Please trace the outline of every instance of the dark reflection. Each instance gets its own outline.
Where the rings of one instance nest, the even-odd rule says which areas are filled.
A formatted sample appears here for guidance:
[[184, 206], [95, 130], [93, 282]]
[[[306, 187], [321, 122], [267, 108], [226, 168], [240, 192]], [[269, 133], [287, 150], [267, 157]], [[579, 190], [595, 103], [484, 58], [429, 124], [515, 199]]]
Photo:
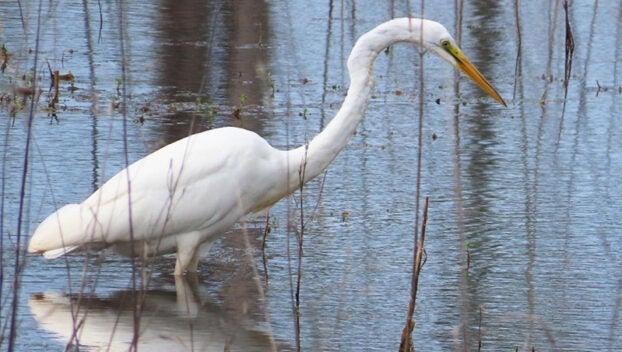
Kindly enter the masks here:
[[219, 51], [213, 50], [212, 46], [217, 44], [223, 34], [219, 32], [219, 26], [211, 21], [218, 17], [211, 13], [215, 10], [206, 2], [201, 2], [182, 0], [164, 1], [160, 7], [158, 12], [160, 16], [155, 23], [157, 30], [156, 38], [159, 45], [156, 49], [160, 61], [158, 67], [160, 82], [164, 94], [172, 96], [187, 93], [201, 94], [206, 93], [213, 94], [212, 90], [205, 92], [201, 78], [211, 76], [212, 72], [217, 70], [217, 66], [205, 65], [207, 61], [218, 62], [224, 60], [224, 50]]
[[[497, 140], [494, 123], [490, 117], [489, 102], [477, 100], [472, 108], [475, 118], [468, 119], [467, 131], [456, 140], [462, 140], [462, 145], [456, 148], [457, 181], [462, 184], [458, 187], [459, 225], [461, 233], [461, 243], [468, 244], [470, 262], [466, 270], [467, 275], [461, 276], [460, 287], [460, 318], [461, 324], [459, 333], [464, 351], [477, 345], [482, 308], [487, 302], [481, 296], [485, 293], [479, 284], [489, 275], [490, 267], [479, 254], [486, 248], [492, 248], [491, 243], [496, 237], [490, 226], [490, 219], [494, 219], [494, 201], [495, 193], [501, 191], [492, 186], [498, 172], [496, 149]], [[471, 38], [476, 44], [469, 51], [474, 63], [484, 72], [494, 77], [493, 69], [498, 63], [498, 46], [494, 44], [499, 41], [499, 33], [493, 28], [488, 28], [483, 25], [489, 23], [494, 24], [500, 22], [496, 19], [500, 14], [497, 1], [481, 0], [472, 3], [473, 12], [465, 17], [473, 20], [466, 26], [476, 26], [474, 30], [467, 30], [465, 36]], [[475, 88], [471, 94], [482, 95]], [[486, 258], [495, 254], [489, 252]], [[459, 133], [460, 129], [456, 127], [455, 132]], [[476, 233], [468, 229], [477, 229]], [[464, 217], [465, 212], [468, 216]]]
[[[482, 196], [486, 196], [487, 184], [487, 176], [492, 172], [494, 163], [493, 146], [497, 143], [492, 121], [488, 118], [476, 118], [468, 120], [470, 124], [468, 133], [475, 143], [470, 143], [468, 148], [474, 148], [468, 152], [471, 161], [468, 167], [469, 178], [473, 184], [473, 188], [478, 191], [473, 192], [473, 196], [479, 198], [478, 205], [483, 203]], [[482, 71], [491, 74], [498, 61], [498, 46], [494, 44], [500, 41], [499, 34], [495, 29], [482, 26], [467, 33], [469, 37], [473, 37], [477, 45], [470, 49], [473, 60]], [[481, 0], [473, 3], [475, 17], [480, 25], [487, 23], [498, 23], [495, 17], [499, 15], [498, 2]], [[487, 102], [477, 103], [474, 111], [476, 116], [489, 116], [490, 114], [486, 109], [491, 105]]]
[[191, 134], [222, 125], [236, 125], [256, 131], [261, 130], [262, 106], [270, 88], [266, 81], [269, 74], [266, 69], [268, 57], [266, 48], [269, 40], [266, 3], [247, 0], [232, 2], [225, 1], [203, 2], [170, 0], [163, 3], [158, 18], [153, 20], [157, 33], [156, 41], [158, 81], [162, 94], [158, 103], [171, 112], [159, 118], [159, 129], [164, 131], [160, 144], [166, 144]]
[[[61, 343], [77, 346], [79, 350], [131, 350], [152, 351], [272, 351], [283, 350], [283, 346], [278, 346], [271, 333], [269, 324], [256, 316], [249, 314], [240, 314], [240, 309], [232, 310], [214, 301], [206, 291], [194, 278], [175, 277], [175, 288], [160, 288], [142, 292], [128, 290], [115, 292], [108, 297], [67, 295], [59, 293], [41, 293], [31, 295], [29, 301], [30, 310], [40, 327], [53, 333]], [[136, 341], [136, 348], [130, 348], [132, 341]], [[142, 306], [134, 303], [142, 300]], [[254, 302], [260, 302], [256, 296]]]
[[[495, 145], [498, 143], [494, 129], [494, 120], [486, 117], [491, 115], [488, 109], [490, 104], [485, 101], [475, 103], [474, 112], [476, 118], [468, 119], [468, 130], [464, 140], [469, 143], [465, 143], [466, 163], [466, 177], [462, 180], [466, 183], [464, 189], [471, 204], [467, 206], [475, 210], [480, 216], [470, 217], [476, 221], [488, 218], [489, 201], [491, 194], [490, 180], [497, 172], [495, 165]], [[494, 1], [481, 0], [473, 2], [474, 16], [466, 16], [477, 19], [478, 27], [474, 30], [468, 30], [467, 36], [472, 37], [477, 44], [470, 51], [474, 61], [481, 71], [493, 75], [493, 70], [498, 61], [498, 46], [494, 44], [500, 40], [498, 32], [493, 28], [486, 28], [482, 24], [499, 22], [494, 18], [499, 16], [498, 3]], [[482, 94], [478, 90], [476, 94]]]

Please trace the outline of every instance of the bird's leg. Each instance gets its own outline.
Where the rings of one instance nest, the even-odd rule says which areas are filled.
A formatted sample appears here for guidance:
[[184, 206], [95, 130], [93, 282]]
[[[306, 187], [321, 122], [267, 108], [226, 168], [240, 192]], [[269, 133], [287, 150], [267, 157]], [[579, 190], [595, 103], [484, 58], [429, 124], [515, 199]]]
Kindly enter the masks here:
[[196, 273], [198, 265], [198, 255], [197, 250], [186, 251], [184, 250], [178, 249], [175, 270], [174, 275], [183, 275], [185, 271]]
[[197, 280], [196, 275], [188, 275], [192, 277], [187, 277], [179, 275], [175, 276], [175, 281], [177, 304], [178, 311], [190, 317], [196, 317], [200, 309], [200, 303], [198, 300], [198, 295], [195, 294], [196, 290], [193, 288], [198, 286], [198, 282], [194, 287], [194, 282], [189, 282]]
[[189, 262], [186, 268], [187, 273], [191, 273], [196, 274], [197, 272], [198, 264], [200, 257], [200, 252], [201, 252], [198, 248], [195, 252], [195, 253]]
[[177, 257], [174, 275], [183, 275], [185, 271], [196, 272], [200, 253], [200, 233], [196, 232], [192, 232], [179, 236], [177, 239]]
[[196, 250], [192, 258], [188, 263], [186, 268], [186, 272], [195, 274], [198, 272], [197, 267], [198, 269], [198, 264], [202, 254], [207, 252], [213, 243], [212, 241], [207, 241], [200, 245]]

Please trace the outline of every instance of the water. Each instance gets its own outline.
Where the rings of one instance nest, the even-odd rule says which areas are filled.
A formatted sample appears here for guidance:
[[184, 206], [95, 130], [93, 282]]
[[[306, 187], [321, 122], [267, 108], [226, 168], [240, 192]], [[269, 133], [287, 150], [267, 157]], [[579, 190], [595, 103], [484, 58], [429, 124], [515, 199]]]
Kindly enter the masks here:
[[[622, 343], [620, 331], [622, 190], [616, 174], [622, 168], [619, 77], [620, 19], [615, 4], [571, 4], [570, 15], [576, 46], [567, 100], [564, 110], [564, 15], [554, 3], [520, 4], [521, 53], [518, 71], [515, 67], [518, 44], [515, 2], [472, 2], [465, 8], [461, 47], [506, 99], [510, 108], [502, 109], [464, 78], [460, 79], [461, 104], [456, 112], [453, 70], [436, 58], [426, 56], [421, 193], [430, 197], [425, 264], [420, 280], [413, 341], [418, 350], [477, 350], [480, 339], [484, 350], [616, 350]], [[30, 233], [42, 219], [62, 204], [80, 201], [126, 164], [188, 133], [230, 124], [254, 130], [280, 148], [299, 146], [321, 130], [339, 108], [348, 84], [344, 63], [355, 38], [395, 13], [420, 12], [418, 8], [385, 4], [370, 6], [295, 2], [259, 6], [253, 2], [195, 4], [163, 1], [146, 7], [143, 3], [103, 4], [95, 4], [44, 3], [38, 72], [44, 92], [34, 119], [22, 235]], [[389, 55], [381, 55], [375, 67], [378, 84], [368, 112], [356, 135], [321, 179], [304, 189], [305, 230], [300, 329], [301, 350], [397, 350], [410, 290], [416, 185], [419, 55], [409, 46], [396, 46]], [[176, 283], [172, 275], [174, 258], [164, 258], [154, 264], [146, 298], [139, 350], [163, 348], [170, 350], [292, 350], [296, 348], [291, 281], [295, 279], [296, 237], [288, 224], [299, 225], [298, 195], [273, 207], [266, 250], [268, 285], [260, 249], [264, 222], [253, 223], [226, 236], [200, 264], [200, 278]], [[91, 298], [80, 342], [91, 348], [111, 344], [115, 349], [126, 350], [134, 332], [133, 287], [131, 262], [116, 256], [75, 256], [52, 261], [26, 255], [18, 302], [16, 350], [63, 350], [74, 327], [66, 294], [83, 291]], [[26, 132], [27, 108], [10, 117], [10, 104], [2, 105], [3, 174], [2, 323], [8, 322]], [[24, 4], [25, 30], [16, 3], [2, 3], [0, 38], [14, 56], [0, 81], [5, 93], [34, 65], [36, 3]], [[63, 82], [57, 122], [43, 110], [49, 77], [44, 58], [63, 73], [70, 71], [77, 77], [73, 94]], [[426, 2], [425, 15], [442, 22], [454, 33], [455, 8]], [[126, 59], [127, 120], [124, 128], [119, 81], [123, 79], [120, 32]]]

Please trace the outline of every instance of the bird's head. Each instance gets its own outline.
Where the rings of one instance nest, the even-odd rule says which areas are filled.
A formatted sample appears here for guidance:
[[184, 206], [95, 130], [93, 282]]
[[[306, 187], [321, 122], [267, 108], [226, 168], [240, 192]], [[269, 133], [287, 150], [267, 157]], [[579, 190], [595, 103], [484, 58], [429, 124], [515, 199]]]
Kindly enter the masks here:
[[424, 20], [422, 40], [423, 38], [423, 46], [428, 50], [434, 53], [460, 70], [470, 78], [481, 88], [495, 100], [504, 106], [507, 106], [503, 99], [487, 80], [471, 62], [457, 45], [452, 37], [444, 26], [436, 22]]

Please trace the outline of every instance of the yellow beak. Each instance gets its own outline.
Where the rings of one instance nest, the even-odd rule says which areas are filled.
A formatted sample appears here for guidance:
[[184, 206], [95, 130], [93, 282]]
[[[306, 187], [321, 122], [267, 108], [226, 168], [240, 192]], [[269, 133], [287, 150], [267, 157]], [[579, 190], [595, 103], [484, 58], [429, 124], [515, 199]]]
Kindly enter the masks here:
[[458, 68], [469, 77], [481, 88], [494, 99], [505, 107], [508, 107], [503, 99], [487, 80], [471, 62], [461, 50], [450, 42], [448, 41], [442, 43], [442, 47], [456, 60]]

